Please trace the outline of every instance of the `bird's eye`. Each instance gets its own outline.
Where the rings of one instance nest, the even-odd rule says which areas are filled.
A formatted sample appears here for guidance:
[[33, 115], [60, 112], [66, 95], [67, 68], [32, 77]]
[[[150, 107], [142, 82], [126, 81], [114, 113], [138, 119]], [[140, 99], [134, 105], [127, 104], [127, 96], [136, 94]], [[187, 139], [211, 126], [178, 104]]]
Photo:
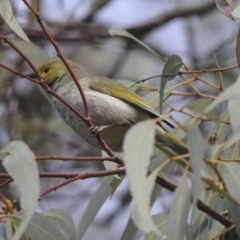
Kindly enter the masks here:
[[46, 68], [42, 71], [45, 73], [47, 73], [50, 69], [51, 68]]

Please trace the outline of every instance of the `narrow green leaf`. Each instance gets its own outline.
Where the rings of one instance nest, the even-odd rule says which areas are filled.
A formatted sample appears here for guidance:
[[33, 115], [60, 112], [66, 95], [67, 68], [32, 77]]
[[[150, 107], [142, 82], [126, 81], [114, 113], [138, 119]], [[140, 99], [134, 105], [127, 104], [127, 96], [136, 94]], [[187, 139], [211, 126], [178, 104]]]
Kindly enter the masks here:
[[30, 42], [30, 41], [27, 36], [19, 25], [14, 16], [13, 15], [12, 6], [11, 8], [10, 0], [0, 0], [0, 6], [1, 4], [0, 10], [0, 14], [4, 20], [8, 25], [19, 37], [28, 42]]
[[13, 44], [26, 55], [35, 67], [39, 67], [41, 64], [45, 63], [49, 59], [48, 55], [44, 52], [43, 48], [39, 47], [37, 44], [24, 41], [20, 39], [12, 39]]
[[[159, 214], [153, 215], [153, 220], [159, 231], [164, 233], [165, 235], [167, 232], [166, 227], [168, 222], [169, 216], [170, 215], [166, 214], [161, 213]], [[159, 236], [153, 233], [149, 233], [145, 234], [144, 240], [159, 240]]]
[[240, 127], [239, 114], [239, 103], [240, 97], [237, 99], [233, 99], [229, 101], [228, 107], [230, 115], [231, 122], [231, 126], [234, 132], [237, 131], [239, 131]]
[[231, 201], [237, 203], [235, 204], [240, 204], [236, 201], [238, 200], [236, 200], [224, 190], [218, 185], [210, 179], [206, 177], [202, 177], [202, 180], [208, 184], [212, 189], [213, 190], [217, 192], [221, 195], [225, 197], [227, 199]]
[[[220, 93], [218, 97], [205, 109], [204, 113], [206, 113], [213, 109], [214, 108], [220, 103], [224, 101], [231, 100], [236, 99], [234, 100], [240, 99], [239, 91], [240, 85], [240, 76], [235, 83], [234, 83], [224, 91]], [[231, 116], [231, 113], [230, 114]]]
[[204, 170], [203, 162], [202, 158], [204, 154], [204, 145], [203, 140], [201, 134], [199, 130], [196, 126], [189, 124], [187, 127], [187, 144], [189, 148], [190, 158], [190, 162], [192, 163], [193, 173], [193, 186], [194, 206], [196, 202], [201, 196], [203, 190], [204, 192], [204, 187], [201, 179], [201, 175]]
[[[222, 122], [218, 123], [220, 124], [218, 125], [215, 124], [210, 131], [207, 138], [210, 143], [212, 142], [212, 145], [219, 145], [225, 142], [226, 138], [226, 136], [228, 129], [229, 125], [224, 122], [229, 120], [229, 112], [227, 111], [221, 115], [220, 118]], [[212, 139], [216, 141], [210, 141], [211, 140], [209, 139], [213, 137], [216, 139]]]
[[[35, 240], [41, 240], [45, 239], [52, 240], [68, 240], [56, 226], [49, 220], [45, 217], [43, 216], [39, 213], [35, 212], [25, 231], [25, 234], [31, 238]], [[10, 218], [14, 220], [17, 225], [24, 221], [24, 212], [21, 212], [10, 216]]]
[[13, 227], [10, 219], [9, 217], [6, 221], [5, 227], [6, 233], [6, 238], [7, 240], [11, 240], [13, 237]]
[[151, 218], [150, 213], [150, 199], [154, 184], [154, 180], [152, 176], [147, 177], [147, 167], [149, 164], [150, 158], [152, 153], [155, 140], [154, 121], [148, 120], [136, 124], [128, 131], [125, 137], [123, 147], [125, 164], [127, 175], [129, 179], [130, 185], [130, 190], [132, 194], [133, 199], [131, 204], [132, 216], [134, 222], [139, 228], [146, 232], [153, 231], [158, 234], [158, 231]]
[[[221, 118], [222, 122], [219, 123], [219, 125], [215, 124], [209, 132], [207, 139], [206, 149], [205, 156], [209, 159], [218, 159], [219, 157], [220, 156], [224, 158], [224, 155], [226, 151], [224, 149], [226, 138], [227, 132], [229, 127], [230, 126], [223, 121], [228, 121], [229, 117], [229, 113], [228, 111], [224, 113], [223, 113], [220, 118]], [[227, 157], [229, 156], [227, 155], [226, 155]]]
[[225, 149], [232, 145], [233, 144], [237, 141], [240, 140], [240, 125], [238, 119], [238, 111], [237, 107], [239, 103], [240, 99], [240, 95], [238, 89], [239, 91], [240, 85], [240, 78], [238, 78], [236, 82], [223, 92], [206, 108], [205, 113], [208, 112], [214, 108], [215, 106], [224, 101], [229, 101], [229, 105], [230, 119], [232, 123], [232, 126], [234, 130], [234, 134], [231, 136], [226, 145]]
[[163, 70], [162, 75], [173, 75], [171, 76], [163, 76], [161, 77], [160, 90], [159, 94], [160, 96], [160, 101], [159, 105], [160, 109], [160, 113], [162, 113], [162, 109], [164, 96], [164, 91], [167, 81], [169, 81], [175, 78], [179, 71], [182, 66], [183, 62], [181, 58], [180, 57], [176, 55], [173, 55], [169, 57], [164, 66]]
[[111, 186], [112, 190], [111, 193], [111, 197], [113, 195], [116, 190], [120, 185], [124, 179], [125, 177], [126, 176], [122, 176], [118, 178], [114, 178], [110, 186]]
[[240, 168], [240, 164], [235, 162], [230, 162], [226, 164], [223, 165], [226, 166], [226, 170], [223, 174], [224, 178], [228, 191], [234, 199], [239, 200], [240, 200], [240, 174], [239, 176]]
[[225, 229], [225, 225], [224, 227], [222, 224], [218, 224], [213, 227], [212, 228], [209, 232], [208, 240], [209, 239], [214, 239], [214, 236], [215, 238], [217, 234], [218, 234]]
[[43, 216], [47, 217], [50, 221], [52, 221], [55, 226], [60, 230], [67, 240], [76, 240], [77, 238], [75, 226], [72, 218], [70, 214], [66, 211], [62, 209], [57, 208], [53, 208], [48, 210], [43, 213]]
[[[188, 186], [186, 177], [183, 177], [178, 187], [173, 196], [173, 200], [171, 206], [168, 224], [168, 238], [172, 240], [183, 240], [186, 232], [187, 224], [187, 220], [189, 211], [190, 201], [190, 191]], [[174, 229], [173, 231], [173, 227], [174, 225]]]
[[121, 240], [128, 240], [133, 239], [135, 235], [138, 230], [138, 229], [134, 223], [132, 219], [133, 218], [129, 218], [125, 229], [124, 230], [124, 231], [121, 237]]
[[240, 239], [240, 218], [239, 205], [238, 205], [235, 203], [227, 199], [225, 199], [227, 208], [228, 208], [230, 215], [235, 225], [235, 229], [238, 236]]
[[207, 215], [205, 213], [201, 213], [198, 217], [194, 224], [190, 225], [189, 229], [188, 233], [189, 232], [187, 239], [188, 240], [193, 240], [191, 239], [198, 240], [204, 240], [208, 239], [208, 231], [209, 227]]
[[[126, 240], [133, 239], [138, 230], [138, 229], [134, 224], [131, 218], [130, 218], [122, 235], [121, 240]], [[158, 175], [162, 177], [175, 184], [176, 184], [177, 181], [175, 180], [169, 175], [172, 171], [176, 164], [173, 161], [166, 166], [162, 170]], [[151, 199], [150, 207], [151, 206], [152, 206], [156, 200], [159, 195], [159, 194], [162, 189], [163, 188], [159, 185], [156, 185], [155, 183], [155, 185]], [[154, 161], [151, 165], [151, 168], [156, 168], [164, 161], [162, 160], [166, 160], [166, 155], [163, 154], [163, 152], [160, 152], [159, 155]], [[154, 221], [154, 217], [153, 215], [153, 219]]]
[[159, 105], [159, 92], [152, 92], [150, 93], [145, 96], [144, 97], [144, 98], [150, 105], [153, 109], [156, 109]]
[[110, 195], [112, 191], [112, 189], [111, 184], [114, 178], [114, 176], [107, 176], [105, 177], [104, 177], [100, 185], [94, 194], [89, 202], [87, 207], [83, 214], [83, 215], [78, 225], [77, 230], [77, 235], [79, 240], [82, 239], [91, 223], [106, 200]]
[[[109, 161], [104, 161], [103, 163], [105, 168], [108, 170], [112, 169], [116, 169], [118, 165], [117, 163]], [[109, 156], [105, 151], [101, 151], [103, 157], [107, 157]], [[116, 173], [114, 176], [114, 177], [120, 179], [120, 175], [119, 177]]]
[[37, 164], [33, 152], [29, 149], [27, 145], [20, 141], [12, 141], [1, 150], [0, 154], [8, 154], [3, 160], [3, 166], [15, 181], [19, 188], [20, 192], [20, 200], [21, 208], [24, 209], [23, 214], [24, 218], [16, 232], [12, 240], [16, 240], [20, 238], [24, 232], [24, 231], [31, 219], [35, 211], [40, 189], [39, 188], [39, 174]]
[[238, 18], [239, 20], [240, 16], [240, 5], [238, 6], [233, 10], [232, 15], [234, 18]]
[[[240, 69], [240, 29], [239, 27], [238, 31], [236, 43], [236, 54], [238, 66]], [[238, 11], [239, 13], [238, 12], [239, 16], [240, 18], [240, 6], [239, 6], [235, 9], [237, 13]]]
[[156, 52], [141, 41], [139, 40], [131, 34], [127, 32], [127, 31], [120, 27], [112, 27], [111, 29], [110, 27], [109, 34], [112, 36], [120, 36], [129, 38], [135, 41], [149, 51], [155, 55], [159, 58], [164, 62], [165, 62], [165, 59], [160, 55]]
[[240, 160], [239, 151], [239, 143], [238, 142], [234, 144], [230, 152], [229, 156], [229, 160]]
[[[190, 102], [183, 107], [191, 110], [192, 111], [202, 114], [206, 108], [210, 103], [211, 102], [205, 99], [201, 98]], [[216, 124], [219, 124], [220, 118], [219, 111], [215, 108], [212, 109], [212, 110], [204, 114], [206, 115], [206, 116], [216, 122]]]

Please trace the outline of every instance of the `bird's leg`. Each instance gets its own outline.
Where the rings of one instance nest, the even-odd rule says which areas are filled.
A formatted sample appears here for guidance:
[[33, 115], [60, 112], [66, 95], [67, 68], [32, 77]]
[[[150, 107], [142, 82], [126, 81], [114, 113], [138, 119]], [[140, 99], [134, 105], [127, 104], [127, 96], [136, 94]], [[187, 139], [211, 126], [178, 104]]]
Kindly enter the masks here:
[[98, 134], [103, 130], [109, 127], [113, 126], [113, 125], [99, 126], [94, 126], [94, 125], [90, 127], [89, 130], [90, 133], [96, 136]]
[[131, 124], [118, 124], [114, 125], [107, 125], [93, 126], [89, 128], [89, 132], [94, 135], [96, 136], [98, 134], [102, 131], [107, 128], [118, 126], [129, 125], [131, 126]]

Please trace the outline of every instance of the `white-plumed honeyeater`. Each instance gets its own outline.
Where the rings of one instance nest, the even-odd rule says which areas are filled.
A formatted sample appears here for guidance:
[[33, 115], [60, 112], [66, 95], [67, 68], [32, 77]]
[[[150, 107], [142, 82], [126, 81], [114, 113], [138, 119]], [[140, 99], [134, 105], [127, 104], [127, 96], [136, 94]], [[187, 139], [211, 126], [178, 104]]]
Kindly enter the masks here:
[[[112, 150], [118, 152], [122, 151], [122, 147], [124, 136], [132, 125], [140, 121], [160, 117], [159, 113], [152, 109], [144, 99], [131, 91], [123, 85], [114, 80], [104, 77], [93, 76], [89, 74], [80, 66], [71, 60], [66, 60], [75, 74], [85, 94], [89, 108], [93, 124], [97, 127], [101, 127], [100, 134]], [[55, 59], [48, 61], [37, 69], [41, 77], [49, 87], [84, 115], [85, 111], [84, 104], [78, 89], [75, 83], [63, 62], [59, 59]], [[95, 135], [90, 132], [88, 126], [74, 113], [60, 101], [52, 95], [48, 93], [41, 87], [40, 87], [45, 93], [64, 121], [79, 135], [86, 141], [93, 146], [101, 149], [102, 148]], [[178, 154], [187, 154], [188, 150], [186, 145], [166, 130], [158, 123], [161, 127], [161, 132], [157, 131], [156, 141], [163, 146], [168, 147]], [[33, 73], [26, 75], [34, 78], [38, 77]], [[172, 125], [164, 119], [165, 124], [172, 126]]]

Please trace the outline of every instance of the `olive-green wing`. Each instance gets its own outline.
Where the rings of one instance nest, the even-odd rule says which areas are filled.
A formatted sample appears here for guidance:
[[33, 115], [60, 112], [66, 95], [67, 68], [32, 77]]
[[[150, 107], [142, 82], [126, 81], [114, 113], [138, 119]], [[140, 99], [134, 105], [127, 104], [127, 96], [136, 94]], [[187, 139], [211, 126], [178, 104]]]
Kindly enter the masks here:
[[[122, 100], [142, 109], [147, 111], [148, 112], [154, 117], [159, 117], [162, 116], [153, 109], [151, 107], [145, 100], [138, 95], [131, 91], [123, 85], [111, 79], [100, 77], [93, 77], [92, 81], [90, 83], [90, 88], [96, 91], [110, 95]], [[174, 128], [174, 126], [170, 123], [168, 121], [164, 120], [165, 123], [171, 127]]]

